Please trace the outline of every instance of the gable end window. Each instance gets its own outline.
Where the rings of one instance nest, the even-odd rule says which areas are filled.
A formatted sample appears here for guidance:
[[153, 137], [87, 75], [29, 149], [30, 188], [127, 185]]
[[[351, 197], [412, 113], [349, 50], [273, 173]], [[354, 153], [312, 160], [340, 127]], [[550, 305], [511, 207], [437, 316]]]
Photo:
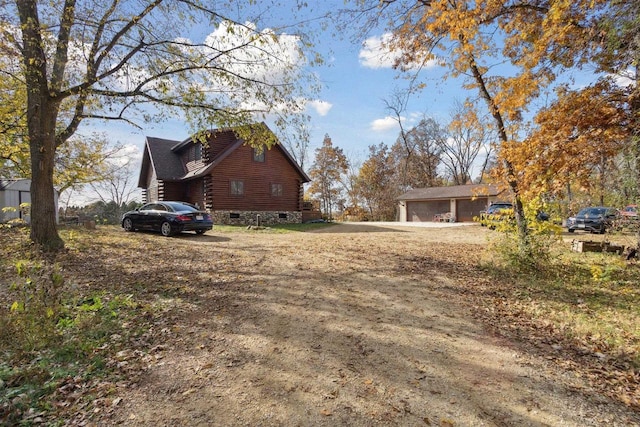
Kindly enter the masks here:
[[258, 162], [265, 162], [265, 151], [264, 147], [260, 147], [258, 148], [253, 148], [253, 161]]
[[185, 155], [185, 161], [188, 162], [198, 161], [202, 159], [202, 144], [200, 143], [195, 143], [189, 147]]
[[239, 180], [231, 180], [230, 183], [230, 193], [231, 195], [240, 196], [244, 194], [244, 185], [243, 181]]
[[281, 197], [283, 193], [283, 191], [282, 184], [278, 183], [272, 183], [271, 186], [271, 196], [274, 197]]

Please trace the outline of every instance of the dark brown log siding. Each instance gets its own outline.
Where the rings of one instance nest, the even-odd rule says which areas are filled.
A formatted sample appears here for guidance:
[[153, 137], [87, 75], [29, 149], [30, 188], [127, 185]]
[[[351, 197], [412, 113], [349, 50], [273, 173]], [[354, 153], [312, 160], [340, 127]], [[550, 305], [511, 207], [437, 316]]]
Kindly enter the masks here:
[[197, 179], [186, 182], [186, 197], [185, 201], [194, 204], [201, 208], [205, 208], [204, 195], [204, 188], [203, 179]]
[[[248, 146], [241, 146], [214, 168], [211, 180], [211, 187], [213, 194], [213, 210], [228, 210], [301, 211], [301, 180], [298, 174], [281, 151], [275, 147], [265, 152], [265, 162], [257, 162], [253, 160], [253, 149]], [[243, 196], [231, 195], [230, 184], [232, 180], [244, 181], [244, 192]], [[282, 184], [282, 196], [271, 196], [271, 184]]]
[[159, 200], [174, 201], [188, 201], [185, 197], [186, 195], [184, 191], [184, 184], [179, 182], [169, 182], [163, 181], [163, 190], [161, 196]]
[[223, 131], [215, 134], [210, 138], [208, 143], [203, 148], [203, 161], [209, 162], [222, 152], [226, 150], [229, 146], [236, 142], [237, 140], [235, 133], [231, 131]]

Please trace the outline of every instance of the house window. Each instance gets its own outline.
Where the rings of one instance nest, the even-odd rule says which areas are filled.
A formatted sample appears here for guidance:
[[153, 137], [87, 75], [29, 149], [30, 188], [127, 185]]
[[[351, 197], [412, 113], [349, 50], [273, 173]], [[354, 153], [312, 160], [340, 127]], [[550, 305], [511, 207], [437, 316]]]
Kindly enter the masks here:
[[287, 213], [280, 213], [278, 214], [279, 218], [280, 219], [287, 219], [288, 216]]
[[278, 183], [272, 183], [271, 186], [271, 195], [274, 197], [278, 197], [282, 196], [283, 192], [282, 184]]
[[229, 213], [229, 218], [232, 219], [238, 219], [240, 218], [240, 214], [238, 213]]
[[240, 196], [244, 194], [244, 188], [243, 181], [237, 180], [233, 180], [231, 181], [230, 182], [230, 194], [233, 195]]
[[202, 144], [198, 143], [189, 146], [189, 147], [185, 155], [185, 161], [187, 162], [191, 162], [198, 161], [202, 159]]
[[265, 162], [265, 151], [264, 147], [259, 147], [257, 148], [253, 148], [253, 160], [256, 162]]

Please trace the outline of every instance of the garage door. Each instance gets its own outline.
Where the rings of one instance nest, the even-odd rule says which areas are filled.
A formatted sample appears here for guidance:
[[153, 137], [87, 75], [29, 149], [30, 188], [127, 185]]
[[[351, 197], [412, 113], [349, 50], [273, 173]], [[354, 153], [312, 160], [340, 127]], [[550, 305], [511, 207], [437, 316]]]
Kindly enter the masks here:
[[417, 222], [433, 221], [434, 214], [441, 214], [450, 211], [450, 204], [449, 200], [443, 200], [441, 201], [407, 202], [407, 221]]
[[479, 198], [474, 200], [468, 199], [460, 199], [456, 201], [456, 220], [462, 222], [468, 222], [473, 221], [473, 217], [478, 217], [481, 211], [486, 209], [488, 202], [488, 198]]

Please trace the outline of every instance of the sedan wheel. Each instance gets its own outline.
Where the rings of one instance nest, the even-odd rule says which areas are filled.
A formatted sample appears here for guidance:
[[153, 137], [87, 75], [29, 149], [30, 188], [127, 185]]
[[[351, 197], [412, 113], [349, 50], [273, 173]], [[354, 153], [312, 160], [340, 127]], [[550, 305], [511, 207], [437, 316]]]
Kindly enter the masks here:
[[128, 232], [135, 231], [133, 225], [132, 220], [129, 218], [125, 218], [123, 221], [123, 226], [124, 230]]
[[195, 230], [196, 234], [200, 235], [204, 234], [206, 230], [196, 230], [196, 232]]
[[163, 236], [168, 237], [172, 235], [173, 233], [173, 229], [170, 223], [165, 221], [165, 222], [162, 223], [161, 228], [161, 232]]

